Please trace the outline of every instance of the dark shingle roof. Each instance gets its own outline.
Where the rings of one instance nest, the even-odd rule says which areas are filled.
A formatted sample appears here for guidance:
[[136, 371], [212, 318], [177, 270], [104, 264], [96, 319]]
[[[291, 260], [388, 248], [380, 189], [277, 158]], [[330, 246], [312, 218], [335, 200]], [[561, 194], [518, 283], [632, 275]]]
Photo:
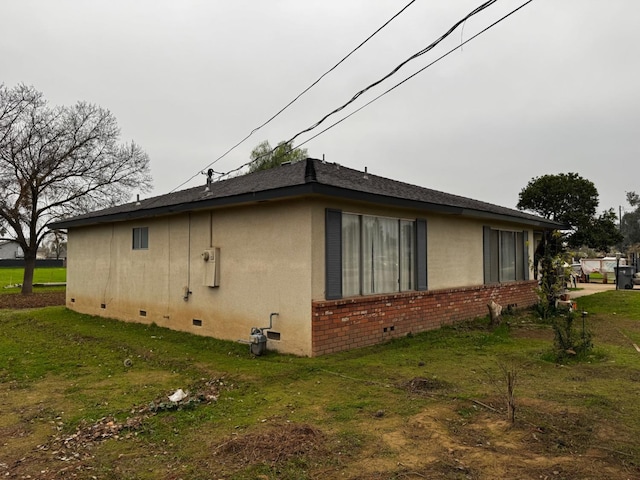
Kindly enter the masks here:
[[512, 221], [544, 228], [563, 228], [562, 224], [516, 210], [401, 182], [315, 159], [302, 161], [213, 183], [209, 191], [201, 186], [122, 205], [78, 216], [50, 224], [50, 228], [66, 228], [149, 217], [243, 203], [305, 195], [321, 195], [446, 213]]

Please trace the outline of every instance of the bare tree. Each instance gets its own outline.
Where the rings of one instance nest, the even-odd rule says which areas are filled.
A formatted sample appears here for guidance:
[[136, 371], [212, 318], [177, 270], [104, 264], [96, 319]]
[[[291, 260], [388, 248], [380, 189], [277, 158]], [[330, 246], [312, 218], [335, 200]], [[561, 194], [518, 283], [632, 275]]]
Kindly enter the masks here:
[[0, 84], [0, 231], [6, 231], [9, 238], [18, 242], [24, 251], [25, 265], [22, 293], [31, 293], [37, 250], [47, 233], [47, 224], [55, 220], [124, 202], [129, 198], [133, 188], [143, 192], [150, 190], [149, 157], [136, 143], [124, 144], [119, 143], [120, 132], [115, 118], [108, 110], [82, 101], [70, 107], [50, 107], [41, 93], [30, 86], [20, 85], [10, 89]]
[[53, 230], [46, 240], [43, 241], [43, 247], [48, 258], [53, 258], [60, 261], [61, 256], [66, 252], [66, 248], [67, 244], [66, 239], [66, 235], [63, 231], [59, 230]]

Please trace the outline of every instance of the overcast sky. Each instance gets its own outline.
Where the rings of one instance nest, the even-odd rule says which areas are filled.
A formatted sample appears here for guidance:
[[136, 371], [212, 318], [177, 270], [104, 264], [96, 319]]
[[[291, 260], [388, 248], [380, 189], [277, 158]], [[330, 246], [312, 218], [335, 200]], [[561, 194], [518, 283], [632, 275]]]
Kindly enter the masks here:
[[[519, 191], [535, 176], [573, 172], [593, 181], [600, 194], [600, 210], [625, 206], [625, 191], [640, 191], [640, 43], [637, 38], [640, 2], [635, 0], [537, 0], [342, 123], [304, 145], [311, 156], [383, 176], [508, 207], [517, 205]], [[82, 99], [109, 109], [117, 117], [124, 141], [134, 140], [150, 154], [155, 194], [165, 194], [199, 172], [278, 111], [410, 1], [371, 0], [55, 0], [3, 0], [0, 36], [0, 82], [11, 88], [20, 82], [37, 87], [52, 105], [70, 105]], [[418, 0], [290, 108], [213, 166], [216, 171], [229, 171], [248, 161], [251, 150], [264, 139], [275, 145], [303, 130], [439, 37], [483, 0]], [[381, 86], [362, 96], [352, 107], [324, 122], [327, 127], [525, 2], [502, 0], [467, 21], [436, 49], [408, 64]], [[200, 174], [183, 188], [205, 182]], [[322, 128], [297, 138], [297, 146]]]

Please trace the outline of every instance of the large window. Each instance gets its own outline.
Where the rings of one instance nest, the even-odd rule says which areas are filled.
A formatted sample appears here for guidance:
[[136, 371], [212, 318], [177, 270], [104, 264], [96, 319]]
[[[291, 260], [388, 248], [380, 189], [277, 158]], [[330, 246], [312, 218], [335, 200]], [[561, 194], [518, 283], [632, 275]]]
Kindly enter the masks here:
[[527, 243], [528, 237], [528, 231], [505, 231], [484, 227], [484, 279], [485, 283], [492, 283], [528, 280], [529, 276], [528, 253]]
[[424, 220], [412, 220], [345, 213], [333, 210], [327, 210], [327, 298], [338, 298], [350, 296], [426, 289], [426, 224]]
[[148, 249], [148, 227], [133, 227], [132, 242], [132, 247], [134, 250], [143, 249]]

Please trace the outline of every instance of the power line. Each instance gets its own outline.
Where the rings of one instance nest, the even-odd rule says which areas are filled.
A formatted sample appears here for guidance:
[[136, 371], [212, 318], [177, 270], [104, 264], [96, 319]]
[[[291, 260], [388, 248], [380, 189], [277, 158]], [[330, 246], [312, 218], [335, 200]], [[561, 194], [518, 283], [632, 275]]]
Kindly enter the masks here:
[[[207, 169], [229, 154], [248, 139], [255, 133], [272, 121], [282, 113], [312, 88], [316, 85], [326, 76], [334, 70], [364, 45], [415, 2], [417, 0], [412, 0], [376, 30], [332, 67], [323, 74], [271, 117], [260, 125], [254, 128], [251, 132], [213, 161], [205, 166], [203, 170]], [[176, 191], [197, 176], [201, 172], [198, 172], [176, 187], [172, 189], [169, 193]], [[219, 174], [219, 172], [213, 172]]]
[[305, 89], [273, 116], [261, 125], [253, 130], [245, 139], [267, 124], [274, 119], [303, 95], [323, 79], [327, 75], [337, 68], [341, 64], [345, 61], [353, 54], [398, 16], [404, 12], [408, 7], [417, 0], [413, 0], [404, 7], [374, 32], [343, 58], [339, 62], [326, 72], [323, 74], [315, 81]]
[[298, 145], [298, 147], [302, 146], [341, 123], [384, 96], [416, 76], [420, 73], [451, 54], [487, 31], [503, 21], [533, 1], [534, 0], [529, 0], [524, 3], [485, 28], [457, 46], [451, 49], [433, 61], [388, 89], [346, 116], [335, 122]]
[[414, 54], [404, 61], [383, 77], [358, 92], [349, 100], [341, 106], [327, 114], [314, 124], [296, 134], [285, 143], [291, 143], [299, 136], [316, 128], [331, 116], [339, 112], [355, 101], [359, 97], [363, 94], [381, 83], [399, 71], [404, 66], [408, 63], [425, 54], [434, 48], [440, 43], [461, 25], [473, 16], [497, 2], [497, 0], [489, 0], [476, 8], [463, 18], [457, 22], [446, 32], [439, 38], [425, 48]]
[[[341, 123], [384, 96], [417, 75], [484, 33], [517, 12], [534, 0], [529, 0], [502, 17], [465, 41], [450, 50], [419, 70], [363, 105], [349, 114], [298, 145], [300, 147]], [[383, 78], [363, 89], [355, 95], [345, 104], [326, 115], [312, 126], [300, 132], [285, 143], [289, 144], [300, 135], [316, 128], [330, 116], [342, 110], [352, 103], [363, 93], [377, 85], [397, 72], [400, 68], [413, 59], [431, 50], [453, 32], [460, 25], [464, 23], [467, 19], [496, 2], [498, 0], [492, 0], [481, 5], [455, 24], [443, 35], [429, 46], [413, 55], [403, 62]], [[221, 175], [223, 177], [239, 171], [255, 162], [261, 158], [262, 156], [243, 164], [236, 168]], [[274, 151], [273, 150], [265, 154], [266, 156]]]

